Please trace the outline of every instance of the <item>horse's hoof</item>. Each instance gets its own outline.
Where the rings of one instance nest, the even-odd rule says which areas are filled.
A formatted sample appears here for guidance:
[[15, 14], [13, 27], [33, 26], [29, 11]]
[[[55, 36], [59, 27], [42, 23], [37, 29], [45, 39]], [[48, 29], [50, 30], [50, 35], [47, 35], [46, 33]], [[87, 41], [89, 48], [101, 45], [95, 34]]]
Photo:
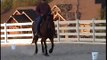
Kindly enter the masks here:
[[47, 53], [43, 53], [44, 56], [49, 56], [49, 54]]
[[44, 54], [46, 56], [50, 56], [48, 54]]
[[51, 49], [50, 48], [49, 53], [52, 53], [54, 51]]
[[36, 55], [38, 53], [36, 52], [33, 54]]

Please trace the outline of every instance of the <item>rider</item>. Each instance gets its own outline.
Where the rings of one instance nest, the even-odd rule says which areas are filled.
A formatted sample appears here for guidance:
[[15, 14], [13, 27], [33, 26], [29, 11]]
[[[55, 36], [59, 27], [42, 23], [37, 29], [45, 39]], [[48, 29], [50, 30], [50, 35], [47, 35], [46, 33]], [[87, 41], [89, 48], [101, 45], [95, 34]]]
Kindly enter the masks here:
[[39, 17], [35, 20], [37, 20], [37, 23], [36, 28], [37, 26], [36, 31], [37, 31], [36, 35], [39, 34], [40, 34], [40, 25], [42, 21], [47, 15], [51, 14], [51, 9], [47, 2], [45, 1], [47, 0], [39, 0], [39, 2], [36, 8], [36, 13]]

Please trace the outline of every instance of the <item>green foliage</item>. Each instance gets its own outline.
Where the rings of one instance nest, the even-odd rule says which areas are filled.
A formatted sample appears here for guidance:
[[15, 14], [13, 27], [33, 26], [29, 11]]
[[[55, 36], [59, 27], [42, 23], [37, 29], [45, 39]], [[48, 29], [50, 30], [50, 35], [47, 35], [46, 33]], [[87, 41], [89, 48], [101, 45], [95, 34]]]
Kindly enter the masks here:
[[[13, 8], [21, 7], [30, 6], [35, 6], [36, 5], [38, 0], [13, 0]], [[47, 0], [49, 2], [53, 0]]]
[[[12, 8], [13, 9], [17, 8], [18, 7], [33, 6], [35, 6], [36, 5], [38, 0], [3, 0], [1, 3], [1, 13], [5, 12], [6, 11], [7, 11]], [[48, 0], [46, 1], [51, 2], [53, 0]]]
[[47, 0], [47, 2], [50, 2], [54, 0], [52, 0]]
[[14, 0], [13, 3], [13, 8], [21, 7], [28, 6], [34, 6], [36, 4], [37, 0]]
[[11, 7], [12, 9], [12, 4], [13, 0], [3, 0], [1, 3], [1, 13], [6, 11], [10, 9]]

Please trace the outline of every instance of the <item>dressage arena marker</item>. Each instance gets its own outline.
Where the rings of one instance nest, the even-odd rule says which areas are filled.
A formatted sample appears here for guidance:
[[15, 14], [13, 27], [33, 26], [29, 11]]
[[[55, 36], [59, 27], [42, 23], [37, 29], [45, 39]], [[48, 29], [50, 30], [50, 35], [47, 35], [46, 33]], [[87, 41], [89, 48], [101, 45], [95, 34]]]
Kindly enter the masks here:
[[92, 52], [92, 60], [98, 60], [98, 52]]
[[16, 45], [14, 44], [12, 44], [11, 47], [12, 50], [15, 50], [16, 49]]

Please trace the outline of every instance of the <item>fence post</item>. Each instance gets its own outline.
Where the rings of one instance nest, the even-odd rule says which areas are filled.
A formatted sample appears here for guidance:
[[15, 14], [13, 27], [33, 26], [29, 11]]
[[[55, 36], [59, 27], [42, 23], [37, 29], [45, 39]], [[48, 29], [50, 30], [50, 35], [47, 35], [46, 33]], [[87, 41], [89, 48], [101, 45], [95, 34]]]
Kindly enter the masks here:
[[5, 43], [7, 43], [7, 26], [5, 22], [4, 25], [4, 31], [5, 39]]
[[76, 23], [77, 31], [77, 35], [78, 41], [80, 41], [79, 32], [79, 19], [76, 19]]
[[59, 34], [60, 36], [59, 29], [59, 20], [57, 20], [57, 37], [60, 43], [60, 37]]
[[92, 21], [93, 33], [93, 42], [95, 42], [95, 20], [94, 22], [95, 19], [93, 17]]

